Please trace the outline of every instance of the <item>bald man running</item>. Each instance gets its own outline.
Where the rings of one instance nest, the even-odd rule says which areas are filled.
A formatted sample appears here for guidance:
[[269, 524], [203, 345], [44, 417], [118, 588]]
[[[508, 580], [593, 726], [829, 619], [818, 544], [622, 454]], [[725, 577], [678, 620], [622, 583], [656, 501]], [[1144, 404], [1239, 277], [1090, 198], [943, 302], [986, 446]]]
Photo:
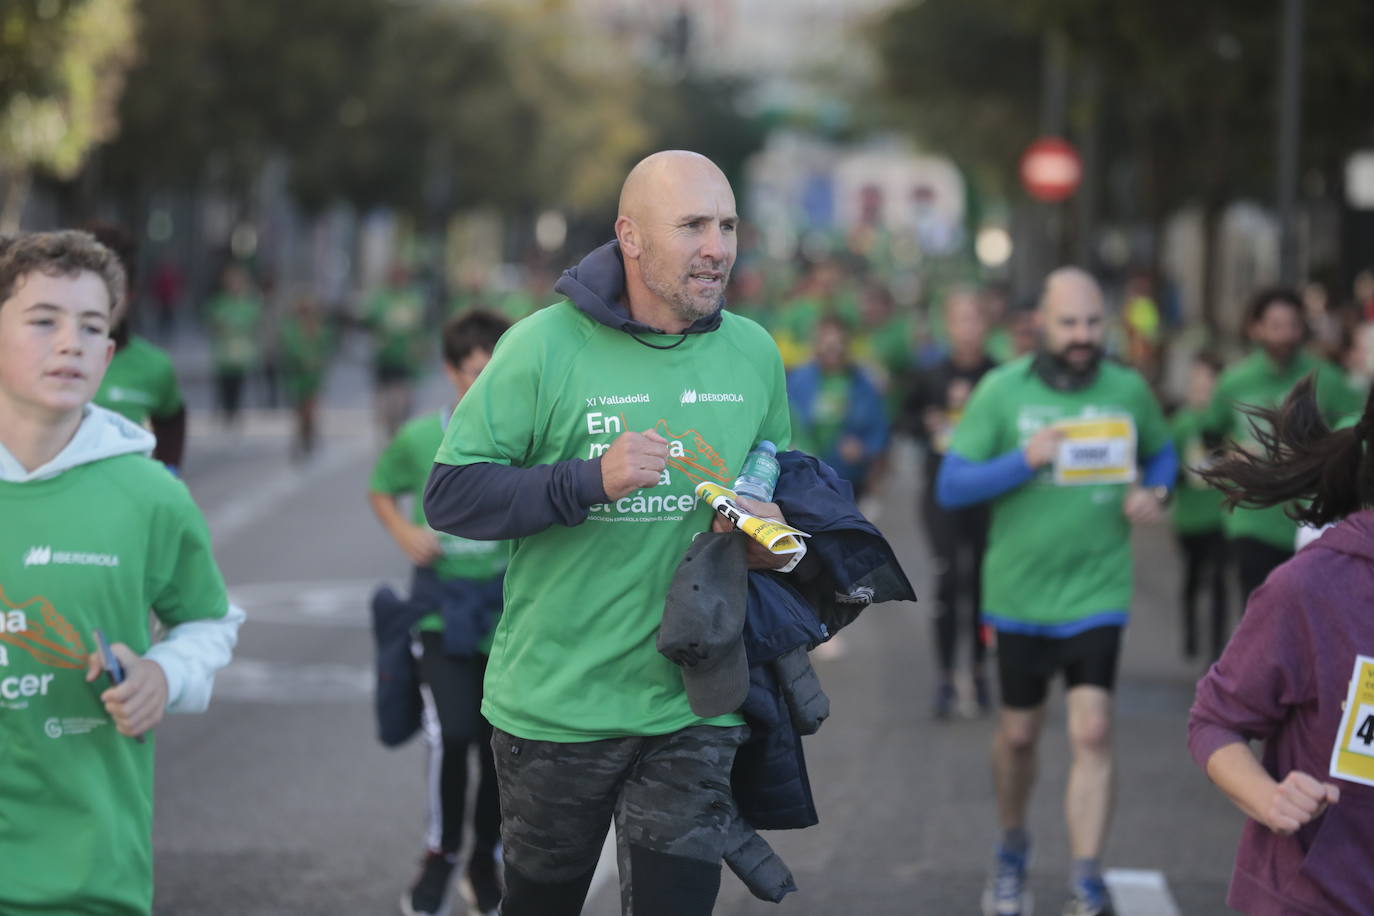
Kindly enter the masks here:
[[1072, 755], [1065, 806], [1074, 868], [1065, 916], [1097, 916], [1113, 912], [1098, 862], [1111, 814], [1113, 792], [1112, 697], [1121, 636], [1132, 596], [1131, 524], [1159, 521], [1178, 466], [1162, 412], [1144, 380], [1135, 371], [1102, 359], [1105, 320], [1102, 293], [1088, 273], [1065, 267], [1047, 277], [1037, 315], [1041, 349], [988, 373], [975, 388], [940, 469], [936, 498], [949, 509], [991, 501], [991, 526], [982, 579], [982, 613], [997, 631], [998, 666], [1002, 704], [993, 745], [993, 768], [1003, 834], [982, 906], [988, 916], [1018, 916], [1030, 909], [1025, 877], [1029, 845], [1025, 815], [1036, 772], [1036, 751], [1050, 682], [1062, 671], [1067, 685], [1068, 729]]
[[[790, 442], [789, 417], [781, 355], [765, 331], [751, 321], [723, 311], [723, 294], [735, 257], [738, 218], [730, 185], [715, 164], [697, 154], [669, 150], [637, 164], [623, 186], [614, 239], [565, 272], [554, 288], [568, 298], [519, 322], [502, 337], [488, 366], [459, 404], [436, 458], [424, 504], [430, 526], [464, 538], [516, 540], [505, 581], [505, 611], [493, 640], [482, 711], [495, 728], [493, 745], [501, 796], [506, 886], [503, 916], [579, 915], [609, 824], [617, 823], [623, 910], [643, 916], [693, 916], [710, 913], [718, 892], [725, 832], [732, 807], [730, 767], [747, 730], [736, 713], [703, 720], [690, 708], [679, 669], [656, 650], [656, 638], [671, 577], [694, 537], [710, 525], [710, 513], [695, 510], [694, 484], [703, 479], [729, 482], [757, 441]], [[763, 551], [750, 551], [751, 566], [782, 565]]]

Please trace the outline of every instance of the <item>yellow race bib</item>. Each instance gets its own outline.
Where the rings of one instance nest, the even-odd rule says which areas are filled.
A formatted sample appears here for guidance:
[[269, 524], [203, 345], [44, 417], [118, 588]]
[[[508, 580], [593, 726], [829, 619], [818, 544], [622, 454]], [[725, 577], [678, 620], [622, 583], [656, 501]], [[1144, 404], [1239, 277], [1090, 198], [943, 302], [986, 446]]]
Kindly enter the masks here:
[[1061, 420], [1052, 424], [1065, 435], [1060, 443], [1054, 464], [1054, 480], [1057, 485], [1086, 485], [1132, 483], [1136, 478], [1136, 432], [1133, 420], [1128, 416], [1104, 416]]

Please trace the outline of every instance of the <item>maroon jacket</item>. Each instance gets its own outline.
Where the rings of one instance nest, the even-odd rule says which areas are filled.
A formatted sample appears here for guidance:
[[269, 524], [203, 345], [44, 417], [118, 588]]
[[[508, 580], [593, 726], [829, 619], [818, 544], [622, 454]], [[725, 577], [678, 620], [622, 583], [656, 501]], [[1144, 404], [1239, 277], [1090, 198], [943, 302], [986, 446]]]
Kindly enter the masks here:
[[[1252, 594], [1240, 625], [1219, 661], [1200, 681], [1189, 724], [1189, 748], [1202, 768], [1216, 750], [1230, 743], [1264, 739], [1263, 767], [1277, 780], [1296, 769], [1328, 782], [1329, 763], [1357, 653], [1374, 657], [1374, 511], [1366, 510], [1349, 517], [1272, 573], [1264, 585]], [[1256, 916], [1355, 914], [1374, 913], [1374, 787], [1339, 779], [1341, 801], [1292, 836], [1278, 836], [1253, 819], [1245, 822], [1228, 897], [1230, 906]]]

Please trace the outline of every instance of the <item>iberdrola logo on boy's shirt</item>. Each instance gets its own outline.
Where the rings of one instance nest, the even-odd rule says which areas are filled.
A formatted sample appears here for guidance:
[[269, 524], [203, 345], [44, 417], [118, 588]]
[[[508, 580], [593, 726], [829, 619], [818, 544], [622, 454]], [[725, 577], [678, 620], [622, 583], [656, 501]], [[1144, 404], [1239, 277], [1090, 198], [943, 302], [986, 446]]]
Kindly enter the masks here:
[[120, 565], [119, 555], [89, 552], [61, 550], [56, 551], [49, 545], [37, 545], [29, 548], [25, 554], [23, 563], [24, 567], [51, 565], [74, 565], [116, 567]]

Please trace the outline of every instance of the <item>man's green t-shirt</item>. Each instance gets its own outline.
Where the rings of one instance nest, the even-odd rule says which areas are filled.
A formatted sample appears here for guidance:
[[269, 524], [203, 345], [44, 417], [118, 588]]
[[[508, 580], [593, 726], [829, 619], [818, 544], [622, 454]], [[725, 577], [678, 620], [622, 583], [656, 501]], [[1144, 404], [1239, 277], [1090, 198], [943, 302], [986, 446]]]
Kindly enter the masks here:
[[982, 567], [984, 615], [1001, 629], [1066, 636], [1100, 622], [1123, 622], [1133, 597], [1129, 523], [1122, 511], [1126, 482], [1100, 483], [1118, 469], [1128, 474], [1170, 442], [1163, 413], [1143, 378], [1131, 369], [1104, 360], [1095, 381], [1079, 391], [1054, 391], [1032, 370], [1032, 357], [1023, 356], [988, 373], [977, 385], [956, 430], [949, 450], [971, 461], [984, 462], [1023, 447], [1036, 432], [1047, 425], [1067, 426], [1086, 438], [1065, 440], [1110, 457], [1095, 468], [1071, 468], [1068, 463], [1077, 459], [1065, 453], [1064, 477], [1083, 474], [1072, 482], [1057, 484], [1054, 464], [1042, 468], [1028, 483], [994, 500], [988, 548]]
[[425, 327], [425, 302], [420, 290], [413, 288], [379, 290], [369, 301], [366, 311], [368, 324], [376, 335], [374, 359], [378, 366], [394, 371], [412, 374], [418, 373], [429, 353], [430, 342]]
[[[412, 522], [420, 526], [428, 526], [423, 511], [423, 494], [450, 416], [450, 411], [444, 410], [414, 418], [403, 425], [378, 458], [370, 478], [369, 487], [373, 492], [410, 497]], [[440, 580], [464, 579], [484, 581], [499, 577], [508, 563], [509, 547], [507, 542], [470, 540], [441, 532], [435, 532], [443, 555], [432, 566]], [[421, 619], [419, 629], [437, 631], [444, 629], [440, 614], [434, 613]], [[479, 652], [488, 652], [493, 634], [487, 634], [479, 645]]]
[[1199, 476], [1198, 471], [1207, 467], [1211, 453], [1204, 440], [1208, 413], [1199, 409], [1185, 407], [1178, 409], [1170, 419], [1171, 432], [1179, 456], [1180, 470], [1179, 484], [1175, 490], [1172, 511], [1173, 528], [1181, 534], [1196, 534], [1222, 530], [1224, 521], [1221, 496]]
[[151, 418], [165, 418], [177, 413], [184, 405], [171, 359], [165, 351], [137, 335], [132, 335], [125, 346], [115, 353], [93, 401], [98, 405], [117, 412], [135, 423], [146, 426]]
[[0, 524], [0, 874], [0, 912], [147, 914], [152, 906], [152, 828], [155, 732], [142, 744], [118, 733], [98, 698], [107, 681], [85, 682], [86, 657], [94, 648], [93, 629], [100, 628], [110, 643], [122, 642], [141, 655], [149, 648], [148, 608], [168, 625], [224, 617], [228, 607], [224, 583], [212, 556], [208, 529], [185, 487], [158, 464], [141, 455], [123, 455], [80, 466], [49, 479], [26, 483], [0, 482], [4, 524]]
[[260, 351], [259, 330], [262, 318], [263, 307], [260, 301], [250, 296], [236, 296], [223, 293], [211, 300], [207, 308], [213, 339], [212, 350], [216, 368], [220, 371], [247, 372], [257, 364]]
[[[1364, 396], [1352, 388], [1336, 367], [1305, 352], [1298, 352], [1287, 366], [1279, 366], [1262, 350], [1257, 350], [1225, 371], [1219, 378], [1207, 419], [1210, 430], [1247, 447], [1255, 446], [1249, 418], [1242, 410], [1242, 406], [1269, 408], [1277, 406], [1300, 380], [1310, 373], [1316, 372], [1316, 395], [1319, 408], [1329, 424], [1348, 414], [1361, 412]], [[1285, 514], [1285, 505], [1264, 509], [1235, 509], [1225, 517], [1225, 531], [1229, 538], [1253, 538], [1282, 550], [1293, 551], [1297, 524]]]
[[640, 339], [598, 323], [565, 300], [516, 324], [498, 343], [491, 362], [459, 404], [435, 460], [453, 465], [487, 462], [522, 467], [600, 457], [622, 432], [654, 430], [669, 442], [669, 460], [658, 484], [590, 509], [587, 521], [574, 527], [556, 526], [515, 541], [505, 581], [505, 609], [491, 650], [482, 711], [494, 726], [531, 740], [584, 741], [621, 736], [666, 734], [697, 723], [739, 724], [738, 715], [702, 721], [689, 707], [678, 667], [659, 653], [655, 644], [669, 582], [694, 536], [710, 527], [712, 511], [693, 496], [696, 484], [704, 479], [730, 486], [751, 447], [764, 438], [784, 449], [791, 439], [783, 368], [777, 348], [759, 325], [725, 311], [717, 331], [686, 336], [641, 334]]

